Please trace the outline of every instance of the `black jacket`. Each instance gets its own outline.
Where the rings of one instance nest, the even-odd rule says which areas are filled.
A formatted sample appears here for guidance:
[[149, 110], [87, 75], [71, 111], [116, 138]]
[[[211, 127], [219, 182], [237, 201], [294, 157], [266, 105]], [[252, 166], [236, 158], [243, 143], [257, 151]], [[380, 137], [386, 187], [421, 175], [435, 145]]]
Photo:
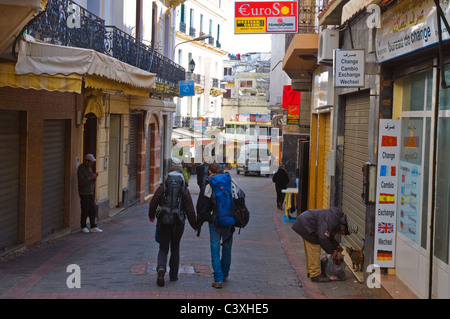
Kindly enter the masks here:
[[294, 231], [300, 235], [304, 239], [313, 244], [319, 244], [324, 251], [328, 254], [332, 254], [339, 244], [334, 238], [340, 229], [342, 224], [343, 225], [347, 224], [347, 217], [341, 210], [335, 207], [331, 207], [330, 209], [319, 209], [307, 210], [299, 215], [292, 227]]
[[275, 184], [276, 190], [277, 192], [281, 192], [282, 189], [286, 189], [288, 184], [289, 184], [289, 179], [288, 175], [285, 170], [284, 170], [280, 168], [278, 170], [273, 176], [272, 180]]

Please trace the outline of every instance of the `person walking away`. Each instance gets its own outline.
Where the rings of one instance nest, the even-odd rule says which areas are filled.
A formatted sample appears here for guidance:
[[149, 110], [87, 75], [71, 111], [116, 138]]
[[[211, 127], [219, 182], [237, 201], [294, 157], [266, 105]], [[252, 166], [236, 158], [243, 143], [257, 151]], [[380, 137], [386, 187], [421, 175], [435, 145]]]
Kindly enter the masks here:
[[342, 252], [343, 250], [338, 241], [334, 238], [336, 234], [343, 235], [349, 235], [350, 233], [346, 215], [339, 209], [335, 207], [328, 209], [314, 209], [305, 211], [298, 216], [292, 227], [292, 229], [302, 237], [304, 241], [304, 245], [306, 260], [306, 267], [309, 276], [313, 282], [330, 282], [329, 278], [321, 274], [320, 254], [322, 248], [326, 253], [332, 255], [335, 259], [338, 252]]
[[275, 187], [277, 195], [277, 207], [278, 209], [282, 209], [283, 204], [285, 196], [285, 194], [281, 191], [286, 188], [289, 183], [289, 179], [288, 175], [285, 170], [285, 167], [282, 163], [279, 167], [279, 168], [275, 174], [273, 175], [272, 180], [275, 184]]
[[170, 246], [169, 275], [170, 282], [178, 280], [178, 276], [180, 256], [180, 242], [184, 231], [186, 215], [192, 228], [196, 231], [196, 216], [191, 195], [188, 189], [188, 184], [185, 182], [182, 170], [179, 166], [172, 166], [169, 170], [169, 172], [164, 183], [159, 186], [150, 202], [148, 215], [151, 223], [155, 222], [155, 216], [158, 220], [156, 225], [159, 239], [159, 248], [157, 264], [157, 285], [164, 286], [165, 282], [164, 278], [167, 270], [167, 260]]
[[[96, 215], [95, 202], [94, 195], [95, 183], [98, 173], [93, 173], [92, 169], [94, 166], [96, 161], [95, 157], [91, 154], [87, 154], [83, 163], [79, 166], [77, 170], [78, 186], [78, 190], [80, 198], [81, 210], [81, 230], [83, 233], [98, 232], [103, 232], [97, 225], [95, 221]], [[89, 216], [90, 228], [87, 227], [87, 219]]]
[[[200, 220], [209, 222], [211, 259], [214, 279], [211, 287], [218, 288], [222, 288], [223, 283], [228, 277], [231, 264], [231, 254], [233, 239], [233, 234], [235, 229], [233, 220], [231, 216], [231, 178], [229, 173], [223, 173], [219, 163], [213, 162], [209, 167], [209, 182], [206, 186], [203, 195], [199, 196], [197, 206], [199, 209], [197, 213]], [[219, 194], [215, 185], [219, 185], [224, 195]], [[225, 211], [229, 209], [228, 216], [222, 215], [221, 211]], [[221, 207], [229, 207], [224, 210]]]

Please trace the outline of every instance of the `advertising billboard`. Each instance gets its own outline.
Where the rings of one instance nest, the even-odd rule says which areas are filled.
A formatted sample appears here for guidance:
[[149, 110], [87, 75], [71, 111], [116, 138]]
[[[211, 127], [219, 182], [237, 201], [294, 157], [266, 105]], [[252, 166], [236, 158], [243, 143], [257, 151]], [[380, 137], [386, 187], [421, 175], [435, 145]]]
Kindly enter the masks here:
[[298, 33], [298, 1], [235, 1], [235, 19], [234, 23], [235, 29], [235, 34], [251, 34], [282, 33]]

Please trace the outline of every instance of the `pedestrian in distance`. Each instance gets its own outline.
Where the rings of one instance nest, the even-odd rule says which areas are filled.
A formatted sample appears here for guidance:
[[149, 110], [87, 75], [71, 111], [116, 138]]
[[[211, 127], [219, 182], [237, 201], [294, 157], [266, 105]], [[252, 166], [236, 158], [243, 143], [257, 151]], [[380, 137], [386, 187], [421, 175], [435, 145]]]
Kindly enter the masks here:
[[164, 183], [159, 186], [150, 202], [148, 215], [151, 223], [153, 223], [157, 217], [157, 231], [159, 242], [159, 249], [157, 263], [157, 283], [160, 287], [165, 285], [164, 277], [167, 270], [167, 261], [170, 247], [170, 253], [169, 268], [170, 266], [169, 277], [170, 281], [174, 281], [178, 280], [179, 265], [180, 259], [180, 242], [184, 231], [186, 215], [191, 227], [196, 231], [197, 227], [197, 221], [194, 207], [191, 195], [188, 189], [188, 184], [185, 182], [181, 167], [177, 166], [172, 166], [169, 171]]
[[335, 238], [335, 234], [344, 235], [350, 235], [350, 232], [355, 232], [353, 227], [349, 227], [346, 215], [339, 209], [334, 206], [329, 209], [314, 209], [305, 211], [298, 216], [292, 227], [294, 231], [300, 235], [303, 239], [306, 259], [306, 268], [309, 276], [313, 282], [327, 282], [331, 281], [328, 277], [321, 274], [320, 252], [322, 248], [327, 254], [331, 254], [334, 259], [337, 257], [338, 253], [343, 251], [343, 249]]
[[[98, 173], [93, 173], [92, 169], [94, 166], [96, 161], [95, 157], [91, 154], [87, 154], [83, 163], [79, 166], [77, 170], [78, 186], [78, 190], [80, 198], [81, 208], [81, 231], [84, 233], [99, 232], [103, 232], [97, 225], [95, 221], [96, 217], [96, 213], [94, 193], [95, 185], [96, 178], [98, 177]], [[87, 219], [89, 216], [90, 228], [87, 227]]]
[[289, 182], [289, 178], [287, 173], [286, 173], [284, 164], [281, 164], [278, 169], [276, 173], [273, 175], [272, 180], [275, 184], [275, 187], [277, 195], [277, 207], [278, 209], [282, 209], [283, 204], [285, 196], [285, 194], [281, 190], [286, 189]]

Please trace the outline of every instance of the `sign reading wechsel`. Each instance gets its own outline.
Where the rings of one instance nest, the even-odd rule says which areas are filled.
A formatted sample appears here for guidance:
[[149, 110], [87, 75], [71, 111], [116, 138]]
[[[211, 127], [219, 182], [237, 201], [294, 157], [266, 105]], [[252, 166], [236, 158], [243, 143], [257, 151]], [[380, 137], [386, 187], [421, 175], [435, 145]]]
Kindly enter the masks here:
[[235, 1], [235, 34], [262, 33], [297, 33], [298, 27], [298, 1], [244, 1], [246, 2]]
[[364, 87], [365, 83], [364, 81], [365, 69], [365, 50], [340, 50], [336, 49], [338, 50], [334, 50], [334, 73], [335, 77], [334, 86], [337, 87]]

